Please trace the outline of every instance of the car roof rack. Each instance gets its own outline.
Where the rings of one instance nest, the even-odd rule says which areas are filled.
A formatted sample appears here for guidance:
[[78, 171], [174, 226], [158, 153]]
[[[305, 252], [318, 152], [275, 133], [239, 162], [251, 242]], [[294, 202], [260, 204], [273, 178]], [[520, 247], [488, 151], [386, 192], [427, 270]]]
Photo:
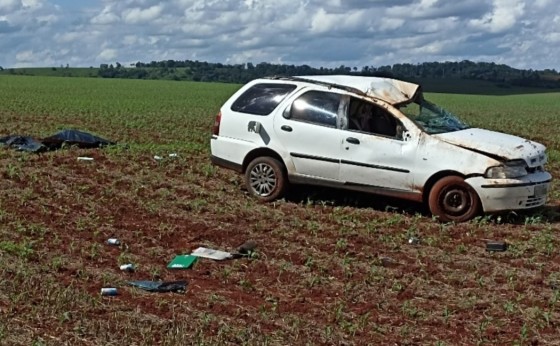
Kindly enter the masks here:
[[324, 86], [330, 88], [334, 88], [343, 90], [357, 94], [363, 96], [369, 96], [361, 90], [356, 88], [343, 85], [339, 84], [320, 81], [298, 77], [288, 76], [270, 76], [268, 77], [264, 77], [264, 79], [279, 80], [284, 80], [298, 82], [304, 82]]

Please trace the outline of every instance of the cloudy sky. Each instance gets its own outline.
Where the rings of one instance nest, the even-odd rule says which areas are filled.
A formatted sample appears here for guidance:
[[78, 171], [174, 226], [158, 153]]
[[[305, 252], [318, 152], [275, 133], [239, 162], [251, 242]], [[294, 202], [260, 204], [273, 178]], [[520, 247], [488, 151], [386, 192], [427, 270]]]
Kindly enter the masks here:
[[332, 67], [343, 65], [353, 67], [390, 65], [397, 63], [417, 63], [429, 61], [455, 61], [468, 60], [504, 63], [517, 68], [560, 69], [560, 2], [556, 0], [166, 0], [0, 0], [0, 67], [13, 67], [69, 65], [75, 67], [86, 67], [118, 62], [124, 65], [138, 61], [147, 62], [154, 60], [196, 60], [227, 63], [263, 62]]

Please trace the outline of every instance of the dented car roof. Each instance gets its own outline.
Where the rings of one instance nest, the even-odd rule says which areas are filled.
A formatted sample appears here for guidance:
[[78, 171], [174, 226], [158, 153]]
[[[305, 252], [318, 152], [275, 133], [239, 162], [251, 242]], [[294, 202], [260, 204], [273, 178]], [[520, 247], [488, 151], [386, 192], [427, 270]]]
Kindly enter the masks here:
[[356, 89], [368, 95], [385, 101], [393, 105], [405, 103], [412, 101], [416, 94], [421, 87], [417, 84], [389, 78], [357, 76], [339, 75], [311, 75], [309, 76], [299, 76], [295, 78], [334, 84]]

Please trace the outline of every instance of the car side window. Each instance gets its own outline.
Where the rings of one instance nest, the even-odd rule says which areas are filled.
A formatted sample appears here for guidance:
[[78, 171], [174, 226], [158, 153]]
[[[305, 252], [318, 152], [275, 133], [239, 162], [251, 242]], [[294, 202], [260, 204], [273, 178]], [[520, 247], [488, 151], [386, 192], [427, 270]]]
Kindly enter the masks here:
[[253, 86], [247, 90], [232, 104], [231, 108], [233, 111], [263, 116], [268, 115], [283, 101], [285, 97], [295, 89], [296, 89], [296, 85], [288, 84], [266, 83], [261, 83]]
[[348, 130], [368, 133], [401, 139], [403, 127], [400, 123], [394, 116], [384, 109], [372, 103], [356, 98], [352, 98], [349, 106], [347, 116]]
[[284, 117], [289, 119], [306, 122], [336, 128], [337, 126], [337, 119], [341, 102], [342, 95], [337, 93], [318, 91], [309, 91], [298, 97], [292, 104], [288, 111], [284, 113]]

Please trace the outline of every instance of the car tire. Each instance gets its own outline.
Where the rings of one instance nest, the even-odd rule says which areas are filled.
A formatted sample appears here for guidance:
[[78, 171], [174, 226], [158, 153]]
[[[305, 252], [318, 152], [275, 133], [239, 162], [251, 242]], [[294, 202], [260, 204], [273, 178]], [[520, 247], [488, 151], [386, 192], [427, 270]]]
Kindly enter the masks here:
[[441, 222], [464, 222], [472, 219], [480, 213], [481, 205], [479, 198], [475, 190], [459, 176], [446, 176], [435, 183], [430, 191], [428, 203], [430, 211], [434, 216], [438, 217]]
[[284, 194], [287, 183], [287, 179], [283, 165], [277, 159], [266, 156], [254, 158], [248, 166], [245, 173], [245, 184], [250, 194], [262, 201], [269, 202], [281, 198]]

